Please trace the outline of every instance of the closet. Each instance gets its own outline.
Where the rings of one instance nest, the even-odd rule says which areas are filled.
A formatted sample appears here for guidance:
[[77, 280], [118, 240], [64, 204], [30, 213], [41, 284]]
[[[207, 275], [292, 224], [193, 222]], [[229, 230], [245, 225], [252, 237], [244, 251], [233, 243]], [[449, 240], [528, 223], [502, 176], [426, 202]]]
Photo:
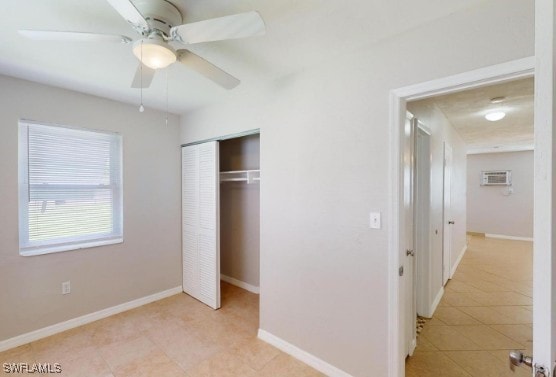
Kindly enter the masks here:
[[215, 309], [221, 307], [220, 290], [220, 279], [258, 294], [259, 281], [260, 167], [260, 139], [258, 133], [249, 135], [182, 146], [182, 199], [183, 291]]

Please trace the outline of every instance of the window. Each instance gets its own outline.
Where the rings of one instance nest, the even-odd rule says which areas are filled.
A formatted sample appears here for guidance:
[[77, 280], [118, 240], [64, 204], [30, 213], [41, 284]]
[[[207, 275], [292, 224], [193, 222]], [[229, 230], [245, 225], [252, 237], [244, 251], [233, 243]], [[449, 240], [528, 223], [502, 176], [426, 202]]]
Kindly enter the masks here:
[[19, 238], [21, 255], [35, 255], [90, 247], [122, 242], [123, 238], [122, 223], [122, 178], [121, 136], [113, 133], [101, 132], [24, 122], [19, 123]]

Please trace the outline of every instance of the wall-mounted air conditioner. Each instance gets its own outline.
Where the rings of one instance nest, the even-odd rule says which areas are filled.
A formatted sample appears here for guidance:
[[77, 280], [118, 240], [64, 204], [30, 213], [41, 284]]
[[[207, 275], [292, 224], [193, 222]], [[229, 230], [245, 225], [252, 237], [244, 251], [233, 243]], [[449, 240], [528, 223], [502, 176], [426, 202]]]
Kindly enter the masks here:
[[496, 171], [481, 171], [481, 186], [511, 186], [511, 170], [498, 170]]

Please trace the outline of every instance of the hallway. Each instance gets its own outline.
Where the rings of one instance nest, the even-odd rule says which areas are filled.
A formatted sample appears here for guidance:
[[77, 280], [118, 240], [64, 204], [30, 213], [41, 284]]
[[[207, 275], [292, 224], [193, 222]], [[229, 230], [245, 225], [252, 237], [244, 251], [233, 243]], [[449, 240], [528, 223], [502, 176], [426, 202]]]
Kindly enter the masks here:
[[417, 339], [417, 347], [413, 356], [406, 359], [406, 377], [484, 377], [531, 376], [531, 369], [527, 367], [518, 368], [513, 374], [509, 368], [508, 354], [511, 349], [520, 349], [527, 354], [532, 354], [532, 273], [533, 251], [531, 242], [468, 236], [468, 249], [453, 278], [446, 286], [444, 295], [432, 319], [427, 322]]

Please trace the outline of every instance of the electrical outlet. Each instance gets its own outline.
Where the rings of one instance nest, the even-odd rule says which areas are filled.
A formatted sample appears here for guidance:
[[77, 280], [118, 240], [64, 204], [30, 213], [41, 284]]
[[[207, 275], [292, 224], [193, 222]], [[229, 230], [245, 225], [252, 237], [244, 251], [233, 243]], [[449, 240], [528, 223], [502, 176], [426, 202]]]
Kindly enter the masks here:
[[62, 293], [63, 295], [71, 293], [71, 285], [70, 281], [67, 281], [62, 283]]

